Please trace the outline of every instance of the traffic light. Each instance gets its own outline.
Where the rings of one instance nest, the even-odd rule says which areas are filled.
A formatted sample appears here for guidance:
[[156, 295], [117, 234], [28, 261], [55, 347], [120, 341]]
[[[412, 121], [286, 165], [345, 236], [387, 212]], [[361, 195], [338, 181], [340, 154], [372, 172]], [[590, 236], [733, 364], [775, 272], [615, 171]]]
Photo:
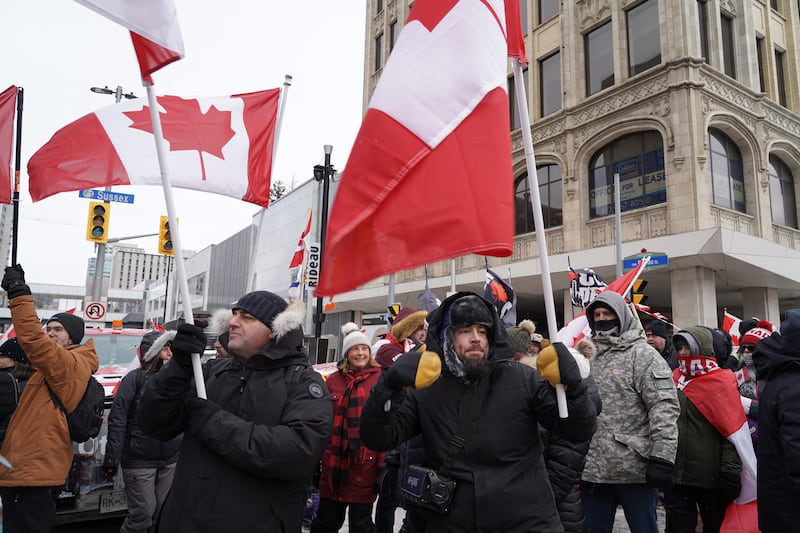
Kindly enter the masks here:
[[86, 235], [86, 240], [97, 243], [108, 243], [108, 229], [110, 214], [110, 204], [102, 202], [90, 202], [87, 222]]
[[647, 284], [647, 281], [639, 279], [634, 282], [632, 290], [632, 300], [634, 304], [639, 304], [643, 305], [646, 301], [648, 297], [643, 293], [645, 288]]
[[158, 253], [163, 255], [174, 256], [174, 252], [172, 239], [170, 231], [168, 216], [161, 216], [158, 235], [159, 239], [158, 246]]

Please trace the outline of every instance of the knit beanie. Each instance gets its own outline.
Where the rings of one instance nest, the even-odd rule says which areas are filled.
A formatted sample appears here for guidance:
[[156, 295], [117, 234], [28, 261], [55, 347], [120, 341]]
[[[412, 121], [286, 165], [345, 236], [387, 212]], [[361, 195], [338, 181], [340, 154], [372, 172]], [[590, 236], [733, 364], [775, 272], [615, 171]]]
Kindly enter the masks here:
[[8, 357], [18, 363], [29, 363], [29, 360], [19, 344], [17, 338], [13, 338], [4, 342], [0, 347], [0, 356]]
[[68, 333], [69, 337], [73, 344], [80, 344], [84, 336], [85, 326], [83, 319], [73, 314], [61, 312], [55, 314], [48, 319], [47, 324], [54, 322], [60, 323]]
[[352, 322], [348, 322], [342, 326], [342, 332], [344, 336], [342, 347], [342, 356], [345, 360], [349, 351], [349, 350], [355, 346], [362, 345], [366, 345], [370, 350], [371, 355], [371, 345], [370, 341], [365, 334], [359, 327], [358, 325]]
[[670, 338], [669, 337], [666, 326], [661, 320], [652, 320], [645, 326], [645, 334], [657, 336], [666, 339]]
[[746, 332], [740, 339], [739, 345], [754, 345], [773, 334], [773, 328], [771, 323], [765, 320], [762, 320], [758, 322], [756, 326]]
[[520, 322], [519, 326], [508, 328], [507, 331], [511, 340], [511, 343], [516, 353], [527, 353], [531, 347], [532, 337], [535, 331], [535, 326], [533, 322], [527, 319]]
[[250, 314], [273, 330], [272, 323], [276, 316], [287, 308], [288, 304], [283, 298], [274, 293], [267, 291], [255, 291], [247, 294], [242, 297], [232, 306], [232, 310], [241, 310]]

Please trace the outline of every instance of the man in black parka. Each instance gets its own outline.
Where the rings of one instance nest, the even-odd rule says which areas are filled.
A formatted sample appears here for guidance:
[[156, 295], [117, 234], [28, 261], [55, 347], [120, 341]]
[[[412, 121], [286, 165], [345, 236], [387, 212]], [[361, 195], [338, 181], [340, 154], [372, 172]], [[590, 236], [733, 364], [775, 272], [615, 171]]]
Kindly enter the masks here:
[[279, 296], [267, 291], [255, 291], [243, 296], [233, 307], [233, 315], [228, 324], [230, 358], [211, 359], [203, 368], [208, 400], [197, 398], [192, 377], [191, 353], [202, 353], [207, 340], [201, 328], [188, 324], [182, 325], [172, 343], [173, 362], [156, 374], [145, 386], [139, 420], [143, 431], [162, 439], [169, 439], [184, 431], [183, 443], [171, 491], [164, 505], [157, 527], [161, 532], [224, 532], [243, 531], [300, 532], [307, 490], [332, 431], [332, 413], [330, 396], [319, 374], [310, 367], [303, 346], [303, 304], [288, 304]]
[[[363, 409], [360, 429], [363, 443], [376, 451], [390, 449], [418, 434], [422, 435], [428, 468], [440, 469], [446, 458], [451, 437], [463, 426], [460, 417], [465, 400], [479, 399], [476, 417], [465, 431], [463, 449], [455, 453], [450, 473], [457, 483], [448, 514], [427, 513], [427, 532], [454, 531], [502, 531], [506, 533], [535, 531], [562, 532], [543, 458], [537, 423], [559, 435], [578, 440], [589, 439], [595, 426], [596, 404], [590, 399], [574, 359], [561, 343], [556, 343], [559, 381], [565, 385], [570, 417], [562, 419], [558, 416], [555, 389], [533, 369], [514, 362], [514, 348], [493, 306], [475, 293], [459, 292], [445, 300], [429, 317], [427, 351], [407, 353], [384, 371]], [[414, 387], [397, 406], [403, 387]], [[442, 375], [435, 378], [437, 364]]]

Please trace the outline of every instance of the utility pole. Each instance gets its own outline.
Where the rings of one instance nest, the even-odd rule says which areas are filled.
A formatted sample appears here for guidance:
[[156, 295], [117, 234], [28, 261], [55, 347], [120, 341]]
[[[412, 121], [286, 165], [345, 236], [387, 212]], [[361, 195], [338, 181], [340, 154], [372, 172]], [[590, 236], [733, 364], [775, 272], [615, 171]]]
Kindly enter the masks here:
[[[94, 277], [92, 287], [92, 301], [99, 301], [101, 297], [102, 287], [102, 281], [105, 263], [106, 243], [97, 243], [97, 251]], [[110, 90], [107, 85], [102, 88], [98, 87], [91, 87], [90, 90], [95, 93], [102, 94], [111, 94], [115, 95], [115, 103], [121, 102], [122, 98], [132, 99], [137, 97], [131, 92], [124, 95], [122, 87], [118, 85], [115, 90]], [[112, 191], [111, 187], [107, 186], [104, 191]]]
[[[322, 195], [322, 205], [320, 219], [320, 245], [319, 254], [320, 256], [318, 269], [321, 272], [324, 259], [324, 246], [326, 234], [328, 211], [328, 203], [330, 180], [333, 172], [333, 168], [331, 164], [332, 145], [324, 145], [325, 158], [324, 159], [324, 166], [316, 165], [314, 168], [314, 177], [316, 181], [322, 181], [323, 188]], [[327, 354], [327, 349], [324, 350], [325, 353], [321, 353], [322, 324], [325, 320], [323, 305], [323, 298], [317, 295], [314, 320], [315, 328], [316, 352], [316, 363], [326, 362]]]

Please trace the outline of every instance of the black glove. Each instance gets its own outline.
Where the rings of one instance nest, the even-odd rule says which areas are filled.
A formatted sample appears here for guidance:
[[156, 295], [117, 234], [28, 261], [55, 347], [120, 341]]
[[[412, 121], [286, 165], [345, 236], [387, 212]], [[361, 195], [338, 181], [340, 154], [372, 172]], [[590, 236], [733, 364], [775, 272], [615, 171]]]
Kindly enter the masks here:
[[191, 353], [197, 353], [202, 354], [206, 346], [207, 338], [201, 327], [191, 324], [183, 324], [178, 329], [176, 335], [172, 341], [171, 346], [171, 350], [175, 361], [184, 368], [191, 369]]
[[739, 473], [720, 472], [720, 491], [723, 501], [729, 502], [738, 497], [741, 491], [741, 478]]
[[536, 363], [537, 369], [542, 377], [543, 377], [553, 386], [560, 383], [566, 386], [575, 385], [579, 384], [582, 380], [579, 369], [574, 357], [568, 348], [561, 342], [553, 342], [547, 347], [541, 350], [537, 358]]
[[188, 411], [188, 423], [186, 431], [192, 434], [198, 434], [209, 420], [220, 408], [218, 405], [210, 401], [196, 397], [191, 397], [186, 403]]
[[0, 285], [6, 292], [9, 300], [22, 295], [31, 295], [31, 290], [25, 282], [24, 275], [24, 271], [18, 263], [17, 265], [6, 267], [4, 276]]
[[419, 389], [428, 387], [438, 379], [441, 373], [441, 360], [437, 353], [429, 351], [414, 351], [401, 354], [384, 372], [384, 383], [389, 390], [397, 391], [405, 387], [410, 387]]
[[651, 456], [648, 461], [646, 468], [646, 483], [651, 486], [662, 489], [672, 487], [673, 467], [673, 463], [657, 457]]
[[102, 468], [102, 472], [107, 482], [112, 482], [119, 467], [115, 466], [110, 466], [104, 465]]

